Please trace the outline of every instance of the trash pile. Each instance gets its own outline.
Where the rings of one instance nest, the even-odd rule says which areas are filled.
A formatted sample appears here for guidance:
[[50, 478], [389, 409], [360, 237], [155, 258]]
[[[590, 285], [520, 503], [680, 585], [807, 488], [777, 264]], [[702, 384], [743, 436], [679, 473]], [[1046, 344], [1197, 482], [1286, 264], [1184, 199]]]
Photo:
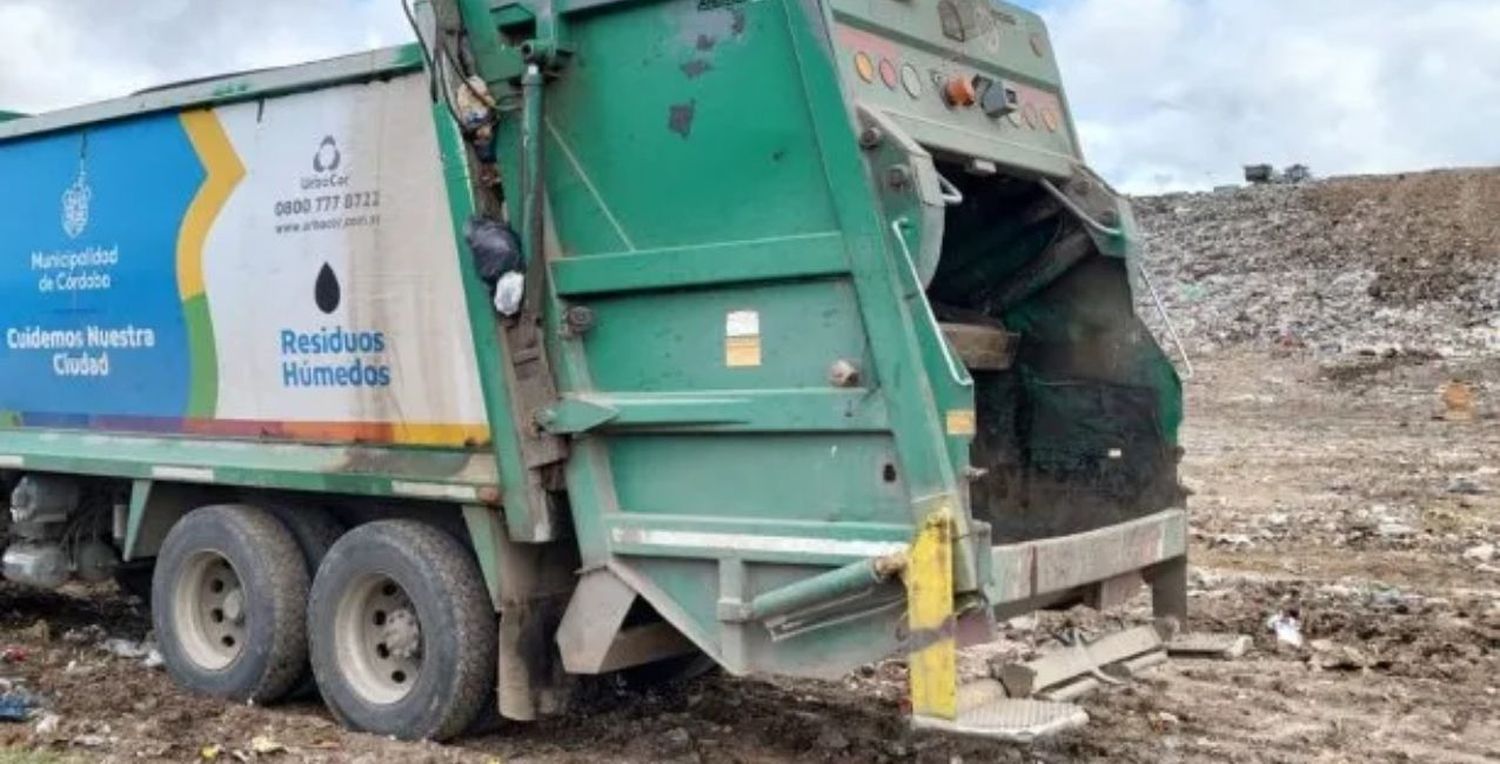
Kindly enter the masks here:
[[[1239, 344], [1306, 348], [1323, 357], [1358, 356], [1470, 357], [1500, 350], [1500, 214], [1500, 170], [1463, 170], [1392, 176], [1340, 178], [1297, 185], [1262, 185], [1135, 199], [1136, 212], [1145, 240], [1144, 263], [1189, 351], [1200, 354]], [[1155, 331], [1164, 328], [1144, 289], [1141, 312]]]
[[77, 747], [97, 748], [111, 743], [108, 724], [102, 725], [103, 733], [63, 734], [64, 717], [51, 709], [50, 689], [43, 680], [39, 687], [34, 672], [29, 680], [18, 672], [34, 661], [46, 662], [44, 655], [55, 647], [75, 656], [68, 660], [62, 673], [71, 677], [99, 673], [102, 662], [114, 659], [137, 661], [149, 669], [161, 668], [162, 658], [153, 638], [149, 634], [143, 641], [111, 636], [103, 627], [95, 624], [67, 629], [54, 643], [52, 626], [45, 620], [39, 619], [20, 633], [27, 644], [0, 645], [0, 723], [30, 723], [37, 742], [64, 742]]

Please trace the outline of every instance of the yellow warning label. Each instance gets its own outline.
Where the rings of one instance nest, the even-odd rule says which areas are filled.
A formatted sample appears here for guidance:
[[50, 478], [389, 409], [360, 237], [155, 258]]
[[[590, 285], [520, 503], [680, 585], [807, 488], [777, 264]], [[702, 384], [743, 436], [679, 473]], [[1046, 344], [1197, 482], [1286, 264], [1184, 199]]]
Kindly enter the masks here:
[[761, 365], [761, 344], [759, 336], [748, 336], [744, 337], [726, 337], [726, 367], [757, 367]]
[[976, 415], [974, 410], [949, 410], [946, 415], [946, 431], [949, 436], [973, 436], [977, 433]]

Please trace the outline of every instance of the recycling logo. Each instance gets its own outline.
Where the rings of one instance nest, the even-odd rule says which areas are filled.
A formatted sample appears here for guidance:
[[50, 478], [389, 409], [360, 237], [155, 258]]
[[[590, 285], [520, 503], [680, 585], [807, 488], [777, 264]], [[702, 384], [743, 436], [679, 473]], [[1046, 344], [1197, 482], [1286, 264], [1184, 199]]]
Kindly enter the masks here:
[[331, 134], [323, 139], [314, 157], [313, 164], [315, 172], [320, 173], [334, 172], [340, 167], [342, 156], [337, 142]]

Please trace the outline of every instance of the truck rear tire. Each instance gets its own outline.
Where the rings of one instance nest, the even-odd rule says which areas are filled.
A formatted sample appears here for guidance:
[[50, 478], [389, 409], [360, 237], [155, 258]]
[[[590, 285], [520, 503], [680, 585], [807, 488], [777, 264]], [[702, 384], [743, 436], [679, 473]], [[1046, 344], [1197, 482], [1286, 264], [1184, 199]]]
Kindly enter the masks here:
[[191, 511], [171, 529], [157, 557], [152, 587], [152, 617], [166, 668], [177, 683], [197, 693], [265, 704], [279, 699], [295, 687], [307, 662], [306, 613], [309, 576], [302, 552], [290, 531], [266, 510], [246, 505], [215, 505]]
[[312, 506], [296, 506], [284, 504], [267, 504], [263, 507], [288, 529], [301, 550], [307, 566], [309, 579], [314, 575], [324, 556], [346, 529], [344, 525], [334, 518], [328, 511]]
[[[310, 582], [323, 559], [340, 536], [346, 531], [346, 527], [329, 512], [315, 506], [269, 503], [262, 506], [289, 530], [302, 552]], [[310, 663], [304, 663], [296, 684], [286, 697], [290, 699], [313, 698], [318, 694]]]
[[391, 520], [369, 523], [344, 534], [328, 553], [314, 578], [308, 610], [311, 663], [320, 690], [329, 709], [347, 728], [410, 740], [445, 740], [464, 732], [494, 698], [497, 654], [497, 620], [473, 554], [458, 541], [441, 530], [417, 521]]

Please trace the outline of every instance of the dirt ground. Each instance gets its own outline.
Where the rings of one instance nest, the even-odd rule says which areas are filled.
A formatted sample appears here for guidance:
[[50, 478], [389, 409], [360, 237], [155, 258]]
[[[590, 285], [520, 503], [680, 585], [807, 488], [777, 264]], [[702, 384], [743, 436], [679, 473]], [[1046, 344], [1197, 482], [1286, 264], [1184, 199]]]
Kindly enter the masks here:
[[[589, 687], [574, 713], [542, 724], [506, 727], [447, 746], [402, 743], [344, 732], [310, 699], [267, 710], [192, 697], [174, 689], [164, 673], [101, 649], [101, 635], [141, 638], [150, 625], [138, 603], [113, 592], [42, 594], [0, 585], [0, 650], [0, 675], [43, 697], [44, 719], [0, 725], [0, 747], [36, 749], [85, 760], [504, 761], [508, 762], [1059, 761], [1494, 761], [1500, 758], [1500, 557], [1486, 559], [1500, 531], [1500, 389], [1489, 387], [1500, 362], [1422, 361], [1399, 357], [1325, 366], [1307, 356], [1241, 351], [1198, 359], [1199, 375], [1190, 383], [1184, 476], [1193, 496], [1193, 629], [1249, 633], [1256, 646], [1242, 659], [1224, 662], [1175, 660], [1128, 685], [1097, 693], [1082, 702], [1093, 719], [1086, 729], [1030, 746], [997, 745], [908, 732], [900, 716], [904, 668], [896, 660], [868, 668], [840, 683], [745, 680], [712, 675], [668, 688], [640, 689], [610, 681]], [[1071, 625], [1093, 630], [1146, 618], [1145, 598], [1119, 613], [1055, 613], [1007, 627], [1007, 644], [1024, 653]], [[1478, 392], [1474, 422], [1441, 420], [1440, 386], [1452, 380], [1470, 381]], [[1281, 645], [1266, 623], [1278, 614], [1299, 618], [1304, 646]]]

